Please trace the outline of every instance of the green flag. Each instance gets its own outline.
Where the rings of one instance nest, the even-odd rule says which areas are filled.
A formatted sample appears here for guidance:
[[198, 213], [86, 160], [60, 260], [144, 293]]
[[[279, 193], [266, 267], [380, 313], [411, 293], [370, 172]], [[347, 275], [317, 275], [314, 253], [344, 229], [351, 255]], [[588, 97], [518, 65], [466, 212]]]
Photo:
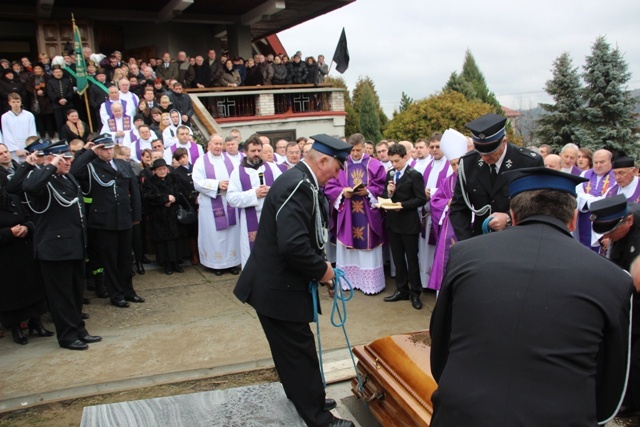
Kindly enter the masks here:
[[77, 92], [79, 95], [83, 95], [88, 86], [87, 74], [86, 65], [82, 50], [82, 45], [80, 33], [79, 28], [75, 25], [75, 21], [73, 19], [74, 48], [76, 59], [76, 68], [75, 72], [76, 76], [77, 88]]

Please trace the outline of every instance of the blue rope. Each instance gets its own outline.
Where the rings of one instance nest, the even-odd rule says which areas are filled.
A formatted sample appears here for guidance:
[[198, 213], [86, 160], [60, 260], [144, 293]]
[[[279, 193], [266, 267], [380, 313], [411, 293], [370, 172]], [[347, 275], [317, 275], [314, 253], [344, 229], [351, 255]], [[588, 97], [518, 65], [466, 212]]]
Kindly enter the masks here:
[[492, 230], [489, 226], [489, 222], [494, 218], [491, 216], [490, 216], [484, 220], [482, 226], [482, 230], [483, 234], [487, 234], [493, 232], [493, 228]]
[[[334, 284], [334, 295], [331, 314], [331, 322], [334, 327], [342, 328], [345, 339], [358, 382], [360, 390], [363, 391], [363, 383], [358, 372], [345, 325], [347, 320], [346, 302], [353, 298], [353, 287], [347, 278], [343, 270], [337, 268], [333, 270], [335, 275]], [[316, 324], [316, 329], [318, 345], [319, 359], [321, 370], [321, 374], [324, 387], [326, 388], [326, 382], [324, 373], [323, 356], [320, 327], [318, 320], [318, 283], [313, 281], [309, 283], [309, 290], [312, 295], [314, 315], [314, 321]], [[343, 280], [348, 287], [349, 296], [345, 296], [342, 284]]]

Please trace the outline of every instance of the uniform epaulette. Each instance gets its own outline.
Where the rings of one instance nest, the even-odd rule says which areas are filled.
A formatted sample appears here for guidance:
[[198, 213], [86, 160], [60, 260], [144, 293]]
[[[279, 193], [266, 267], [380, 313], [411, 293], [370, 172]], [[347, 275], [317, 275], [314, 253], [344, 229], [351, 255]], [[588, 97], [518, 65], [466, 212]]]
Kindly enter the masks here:
[[519, 146], [515, 146], [516, 148], [516, 152], [517, 152], [522, 155], [529, 158], [538, 158], [540, 155], [537, 153], [528, 149]]

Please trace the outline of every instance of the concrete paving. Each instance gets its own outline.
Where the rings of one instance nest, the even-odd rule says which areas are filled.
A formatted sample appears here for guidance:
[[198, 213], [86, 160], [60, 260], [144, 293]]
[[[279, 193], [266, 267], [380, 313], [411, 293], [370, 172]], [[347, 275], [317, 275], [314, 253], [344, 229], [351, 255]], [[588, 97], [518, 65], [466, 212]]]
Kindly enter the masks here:
[[[202, 266], [184, 268], [186, 273], [169, 276], [147, 264], [147, 274], [133, 277], [135, 289], [148, 301], [123, 309], [111, 306], [108, 300], [93, 297], [84, 310], [92, 316], [87, 322], [89, 333], [103, 336], [103, 342], [90, 345], [89, 351], [72, 351], [59, 348], [55, 338], [29, 337], [29, 344], [23, 346], [14, 344], [9, 334], [0, 340], [0, 413], [48, 402], [179, 381], [190, 380], [273, 366], [268, 346], [254, 310], [236, 299], [231, 292], [238, 277], [227, 274], [218, 277]], [[353, 299], [347, 303], [348, 316], [346, 326], [352, 346], [364, 344], [382, 336], [427, 329], [435, 299], [435, 294], [423, 295], [423, 310], [414, 310], [409, 301], [386, 303], [382, 299], [395, 290], [393, 279], [388, 278], [386, 291], [374, 296], [368, 296], [356, 291]], [[332, 326], [330, 321], [331, 301], [322, 287], [321, 302], [325, 314], [320, 317], [322, 344], [327, 356], [326, 364], [337, 358], [337, 362], [346, 358], [346, 345], [342, 330]], [[49, 319], [45, 317], [45, 326], [54, 329]]]

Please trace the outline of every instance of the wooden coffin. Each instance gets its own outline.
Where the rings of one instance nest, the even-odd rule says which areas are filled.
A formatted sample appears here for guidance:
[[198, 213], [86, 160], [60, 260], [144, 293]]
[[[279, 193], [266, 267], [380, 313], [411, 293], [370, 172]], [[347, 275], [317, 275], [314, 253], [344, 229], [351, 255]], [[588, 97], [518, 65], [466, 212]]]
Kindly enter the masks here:
[[430, 339], [427, 331], [390, 336], [378, 339], [367, 345], [354, 347], [353, 352], [358, 357], [357, 370], [363, 383], [362, 390], [356, 377], [351, 382], [352, 392], [360, 399], [369, 405], [369, 409], [383, 426], [429, 426], [433, 411], [431, 397], [437, 386], [430, 369]]

